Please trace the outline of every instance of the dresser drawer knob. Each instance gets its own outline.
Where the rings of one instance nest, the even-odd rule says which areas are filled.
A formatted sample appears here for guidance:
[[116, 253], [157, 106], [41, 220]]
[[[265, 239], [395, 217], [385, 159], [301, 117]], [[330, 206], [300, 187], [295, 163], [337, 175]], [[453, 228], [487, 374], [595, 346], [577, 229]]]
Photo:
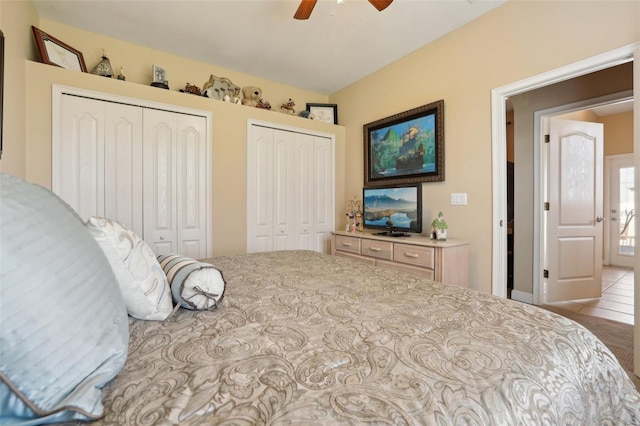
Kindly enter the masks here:
[[379, 252], [382, 250], [378, 247], [370, 247], [369, 250], [375, 252]]
[[347, 247], [351, 247], [352, 244], [348, 242], [342, 242], [342, 245]]
[[413, 258], [419, 258], [419, 254], [409, 252], [405, 252], [404, 254], [406, 257]]

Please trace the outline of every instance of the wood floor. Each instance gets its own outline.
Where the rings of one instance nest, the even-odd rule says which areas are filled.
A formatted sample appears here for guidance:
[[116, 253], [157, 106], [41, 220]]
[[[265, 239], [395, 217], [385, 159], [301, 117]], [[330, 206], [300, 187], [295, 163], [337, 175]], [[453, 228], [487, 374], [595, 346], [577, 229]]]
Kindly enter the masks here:
[[571, 301], [550, 303], [549, 305], [554, 306], [582, 314], [613, 320], [629, 324], [634, 324], [634, 272], [632, 268], [627, 268], [604, 266], [602, 276], [602, 297], [600, 298], [575, 300]]

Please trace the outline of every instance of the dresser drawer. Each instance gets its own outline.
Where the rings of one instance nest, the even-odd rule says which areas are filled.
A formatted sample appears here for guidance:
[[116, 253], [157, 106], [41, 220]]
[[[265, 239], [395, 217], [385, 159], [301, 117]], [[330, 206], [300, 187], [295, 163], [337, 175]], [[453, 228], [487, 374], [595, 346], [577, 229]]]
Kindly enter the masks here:
[[367, 256], [374, 257], [378, 259], [392, 260], [392, 251], [393, 243], [384, 241], [362, 239], [362, 247], [361, 254]]
[[377, 260], [377, 265], [385, 268], [403, 272], [431, 280], [434, 280], [435, 278], [434, 270], [426, 268], [413, 266], [407, 264], [403, 264], [398, 262], [389, 262], [381, 260]]
[[404, 244], [400, 243], [395, 243], [393, 260], [396, 262], [412, 265], [420, 267], [433, 269], [434, 267], [435, 252], [433, 247], [428, 247]]
[[356, 254], [360, 254], [360, 250], [361, 238], [337, 235], [335, 237], [335, 250], [338, 251], [351, 253]]

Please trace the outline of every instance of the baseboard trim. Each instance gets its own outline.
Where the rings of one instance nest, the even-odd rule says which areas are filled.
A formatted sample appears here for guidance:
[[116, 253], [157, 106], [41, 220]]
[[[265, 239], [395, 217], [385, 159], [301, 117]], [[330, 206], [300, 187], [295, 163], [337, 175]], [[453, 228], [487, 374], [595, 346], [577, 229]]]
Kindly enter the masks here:
[[511, 295], [511, 299], [514, 300], [529, 304], [533, 304], [533, 294], [516, 290], [512, 290]]

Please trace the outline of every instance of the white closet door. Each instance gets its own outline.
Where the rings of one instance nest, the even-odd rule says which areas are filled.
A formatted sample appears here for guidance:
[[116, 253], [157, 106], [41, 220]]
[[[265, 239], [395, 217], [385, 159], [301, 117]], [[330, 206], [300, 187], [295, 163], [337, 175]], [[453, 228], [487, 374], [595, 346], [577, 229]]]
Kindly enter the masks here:
[[274, 193], [274, 222], [275, 226], [274, 235], [274, 250], [290, 250], [296, 248], [294, 230], [296, 209], [294, 192], [295, 188], [294, 161], [295, 146], [296, 142], [294, 133], [286, 131], [274, 130], [274, 179], [273, 183]]
[[156, 254], [177, 253], [196, 258], [203, 258], [207, 256], [206, 238], [208, 226], [206, 222], [206, 121], [204, 117], [193, 116], [151, 109], [145, 109], [144, 114], [143, 165], [144, 196], [143, 201], [144, 223], [144, 239], [152, 248]]
[[312, 180], [314, 187], [312, 191], [314, 196], [314, 223], [314, 231], [315, 243], [312, 249], [324, 253], [330, 253], [331, 232], [334, 230], [334, 222], [335, 200], [334, 157], [331, 139], [324, 137], [314, 137], [314, 179]]
[[92, 216], [102, 216], [104, 212], [104, 137], [105, 103], [74, 96], [63, 96], [61, 100], [61, 109], [59, 135], [52, 145], [52, 190], [64, 200], [85, 220]]
[[274, 198], [273, 194], [274, 158], [274, 129], [261, 126], [252, 125], [249, 130], [247, 189], [248, 194], [247, 205], [248, 225], [247, 230], [249, 237], [247, 243], [247, 249], [248, 253], [257, 252], [272, 251], [274, 246]]
[[247, 214], [247, 252], [256, 252], [278, 250], [307, 249], [326, 253], [330, 252], [330, 233], [333, 229], [334, 195], [333, 138], [313, 135], [308, 133], [276, 128], [271, 126], [249, 123], [248, 130]]
[[136, 106], [102, 102], [106, 105], [105, 118], [105, 146], [104, 183], [104, 217], [115, 219], [142, 237], [143, 233], [142, 202], [142, 112], [142, 108]]
[[314, 232], [315, 189], [314, 136], [305, 134], [296, 134], [295, 157], [295, 214], [296, 222], [295, 226], [296, 246], [297, 249], [317, 250]]
[[176, 212], [175, 211], [177, 191], [174, 164], [176, 163], [177, 125], [175, 115], [162, 111], [150, 109], [144, 111], [143, 162], [143, 195], [144, 239], [152, 248], [157, 255], [174, 253], [178, 253]]
[[207, 167], [207, 144], [206, 119], [202, 117], [183, 114], [177, 116], [176, 179], [177, 196], [176, 201], [177, 237], [179, 253], [198, 259], [207, 257], [206, 235], [209, 228], [207, 221], [207, 195], [206, 191]]
[[134, 106], [105, 102], [76, 96], [64, 95], [61, 100], [62, 106], [60, 129], [60, 137], [56, 138], [52, 151], [53, 190], [75, 209], [85, 221], [92, 216], [99, 216], [117, 220], [142, 236], [142, 215], [141, 211], [142, 189], [141, 163], [142, 109]]

